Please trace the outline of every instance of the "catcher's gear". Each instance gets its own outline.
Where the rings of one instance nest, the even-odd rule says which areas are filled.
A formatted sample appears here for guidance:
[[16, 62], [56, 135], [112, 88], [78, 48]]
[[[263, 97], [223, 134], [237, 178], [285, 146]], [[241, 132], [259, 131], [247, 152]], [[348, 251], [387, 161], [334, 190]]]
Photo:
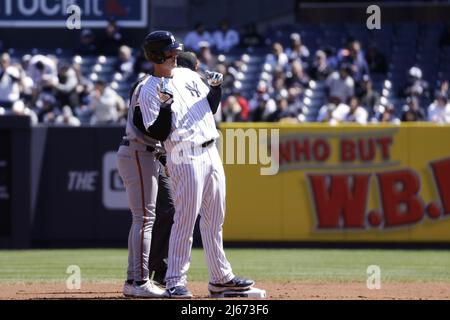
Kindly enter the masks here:
[[223, 75], [220, 73], [216, 72], [206, 71], [205, 74], [206, 74], [206, 78], [208, 82], [209, 85], [213, 87], [216, 87], [221, 85], [223, 81]]
[[168, 83], [162, 78], [160, 83], [157, 86], [157, 92], [160, 102], [166, 105], [171, 105], [173, 102], [173, 93], [168, 86]]
[[165, 52], [173, 50], [183, 51], [183, 45], [177, 41], [171, 32], [167, 31], [157, 30], [159, 31], [154, 31], [147, 35], [144, 42], [143, 46], [144, 54], [146, 59], [157, 64], [161, 64], [165, 62], [167, 58], [166, 57]]

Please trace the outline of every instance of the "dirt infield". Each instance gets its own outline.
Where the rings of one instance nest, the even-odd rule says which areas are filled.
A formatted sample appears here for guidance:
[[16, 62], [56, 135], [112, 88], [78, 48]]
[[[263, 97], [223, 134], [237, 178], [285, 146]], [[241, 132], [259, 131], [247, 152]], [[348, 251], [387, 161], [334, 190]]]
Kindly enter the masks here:
[[[446, 283], [390, 283], [382, 285], [379, 290], [370, 290], [366, 288], [365, 283], [317, 283], [295, 282], [258, 282], [257, 287], [267, 290], [269, 299], [297, 300], [346, 299], [374, 299], [378, 300], [407, 299], [450, 299], [450, 284]], [[64, 284], [0, 284], [0, 299], [12, 300], [21, 299], [123, 299], [121, 292], [122, 287], [121, 283], [107, 284], [97, 283], [99, 284], [84, 284], [80, 290], [67, 290]], [[208, 295], [206, 284], [199, 282], [191, 282], [188, 287], [194, 294], [196, 299], [206, 299]]]

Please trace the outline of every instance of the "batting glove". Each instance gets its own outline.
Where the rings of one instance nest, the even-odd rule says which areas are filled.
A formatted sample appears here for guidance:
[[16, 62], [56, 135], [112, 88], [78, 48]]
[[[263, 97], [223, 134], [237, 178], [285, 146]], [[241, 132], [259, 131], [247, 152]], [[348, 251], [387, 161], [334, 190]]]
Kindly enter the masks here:
[[164, 78], [162, 78], [160, 84], [157, 85], [157, 91], [158, 97], [161, 103], [168, 105], [172, 104], [173, 102], [173, 93], [169, 87], [168, 84], [168, 82], [164, 81]]
[[223, 76], [221, 73], [215, 72], [207, 71], [205, 72], [207, 81], [210, 86], [215, 87], [220, 86], [223, 82]]

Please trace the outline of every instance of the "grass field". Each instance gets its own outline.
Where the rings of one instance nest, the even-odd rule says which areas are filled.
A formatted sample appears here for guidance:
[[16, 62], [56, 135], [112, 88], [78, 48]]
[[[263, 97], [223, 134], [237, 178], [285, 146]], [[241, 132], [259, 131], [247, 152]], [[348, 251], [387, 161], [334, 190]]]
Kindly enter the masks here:
[[[395, 282], [441, 282], [450, 283], [450, 251], [442, 250], [346, 250], [318, 249], [227, 249], [226, 252], [235, 273], [260, 281], [349, 282], [347, 281], [365, 282], [368, 276], [366, 270], [369, 265], [378, 265], [381, 269], [381, 278], [384, 283]], [[53, 283], [65, 281], [69, 275], [66, 272], [68, 265], [78, 265], [81, 269], [82, 281], [87, 282], [120, 282], [124, 280], [128, 252], [124, 249], [74, 249], [72, 250], [50, 250], [0, 251], [0, 284], [15, 283]], [[188, 277], [189, 281], [207, 281], [207, 272], [202, 250], [194, 249], [191, 266]]]

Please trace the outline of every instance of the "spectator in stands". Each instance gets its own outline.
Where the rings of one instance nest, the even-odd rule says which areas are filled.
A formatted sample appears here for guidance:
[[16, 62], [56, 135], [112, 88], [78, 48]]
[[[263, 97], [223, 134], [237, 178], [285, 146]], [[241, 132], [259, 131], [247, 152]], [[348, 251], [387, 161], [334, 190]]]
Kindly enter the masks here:
[[351, 41], [349, 48], [349, 60], [351, 64], [352, 72], [352, 76], [356, 83], [360, 83], [362, 80], [364, 75], [369, 75], [369, 70], [368, 65], [364, 55], [361, 49], [361, 45], [359, 41]]
[[234, 90], [233, 94], [227, 97], [222, 105], [222, 122], [237, 122], [248, 121], [249, 117], [249, 102], [245, 98], [241, 96], [239, 90]]
[[112, 18], [109, 18], [108, 24], [102, 37], [100, 38], [98, 46], [99, 52], [105, 55], [116, 55], [119, 49], [123, 44], [123, 37], [117, 25], [116, 21]]
[[124, 79], [128, 79], [133, 73], [134, 61], [134, 59], [132, 55], [132, 51], [130, 47], [124, 45], [119, 48], [119, 54], [117, 63], [115, 67], [115, 70], [120, 73], [123, 77]]
[[448, 97], [442, 94], [438, 94], [435, 101], [428, 107], [428, 120], [432, 122], [443, 124], [446, 123], [450, 123], [450, 105], [448, 102]]
[[323, 50], [325, 52], [327, 59], [327, 64], [332, 71], [337, 70], [339, 65], [338, 59], [337, 57], [335, 48], [331, 46], [328, 45], [324, 47]]
[[289, 104], [289, 94], [287, 90], [283, 89], [277, 96], [275, 100], [277, 108], [274, 112], [267, 117], [266, 121], [271, 122], [298, 122], [298, 116], [301, 111], [295, 105]]
[[429, 97], [429, 86], [428, 82], [422, 79], [422, 71], [419, 67], [415, 66], [410, 68], [408, 72], [408, 78], [407, 83], [403, 91], [403, 97], [413, 96], [420, 97]]
[[54, 60], [46, 56], [37, 54], [30, 59], [28, 71], [28, 76], [32, 79], [35, 92], [38, 94], [41, 90], [50, 90], [54, 88], [58, 83], [58, 76], [56, 64]]
[[96, 42], [96, 37], [94, 33], [91, 29], [85, 29], [83, 28], [81, 32], [80, 43], [78, 50], [77, 48], [77, 53], [84, 56], [87, 55], [95, 55], [99, 53]]
[[332, 72], [326, 80], [326, 85], [328, 97], [337, 97], [341, 101], [346, 101], [354, 95], [354, 81], [350, 75], [351, 70], [349, 65], [345, 64], [341, 64], [339, 71]]
[[345, 47], [340, 50], [338, 54], [338, 59], [340, 63], [344, 63], [349, 65], [351, 70], [350, 74], [353, 78], [357, 84], [361, 81], [363, 76], [369, 73], [368, 66], [361, 48], [359, 41], [353, 40], [355, 39], [350, 39]]
[[340, 100], [332, 97], [330, 97], [326, 104], [321, 107], [318, 112], [316, 120], [318, 122], [328, 122], [333, 119], [332, 115], [337, 106], [340, 102]]
[[82, 74], [81, 69], [81, 57], [75, 57], [72, 66], [77, 78], [77, 85], [75, 90], [77, 96], [78, 106], [73, 111], [75, 115], [79, 118], [82, 123], [89, 123], [91, 116], [92, 112], [88, 108], [90, 94], [93, 90], [94, 86], [92, 82], [89, 78]]
[[197, 23], [194, 30], [189, 32], [186, 36], [184, 40], [184, 45], [186, 50], [190, 50], [196, 52], [194, 53], [199, 53], [200, 49], [199, 44], [200, 42], [205, 41], [209, 43], [210, 45], [213, 44], [213, 40], [211, 34], [207, 31], [206, 31], [204, 26], [203, 23]]
[[364, 125], [367, 124], [368, 118], [368, 113], [365, 108], [360, 105], [357, 97], [354, 97], [350, 98], [349, 106], [349, 110], [347, 114], [344, 117], [343, 121], [346, 122], [353, 122]]
[[240, 46], [244, 48], [253, 48], [260, 47], [264, 44], [264, 40], [262, 36], [258, 33], [256, 24], [254, 23], [250, 23], [244, 27], [244, 31], [241, 38]]
[[225, 64], [218, 64], [215, 69], [216, 71], [221, 73], [222, 75], [223, 73], [223, 82], [221, 86], [222, 88], [222, 93], [223, 97], [227, 97], [233, 93], [234, 87], [235, 78], [228, 70], [228, 69]]
[[372, 122], [379, 122], [390, 123], [399, 124], [401, 123], [400, 119], [396, 116], [395, 112], [395, 108], [393, 104], [389, 103], [385, 106], [380, 106], [372, 119]]
[[273, 73], [272, 86], [272, 88], [269, 88], [269, 93], [271, 93], [272, 97], [277, 95], [280, 91], [286, 88], [286, 75], [283, 69], [279, 66], [277, 67], [276, 67]]
[[8, 53], [3, 53], [0, 57], [0, 106], [6, 109], [11, 109], [14, 102], [19, 100], [21, 91], [21, 76], [19, 71], [16, 67], [11, 65], [11, 61], [10, 57]]
[[288, 57], [289, 61], [299, 60], [305, 63], [309, 57], [310, 53], [308, 49], [302, 42], [301, 35], [298, 33], [292, 33], [290, 36], [290, 47], [286, 48], [285, 52]]
[[288, 89], [292, 87], [304, 88], [308, 87], [308, 84], [310, 80], [309, 76], [304, 72], [303, 67], [300, 61], [301, 60], [293, 60], [291, 64], [290, 65], [290, 71], [287, 72], [285, 82]]
[[448, 97], [450, 92], [449, 91], [449, 82], [446, 80], [444, 80], [440, 85], [438, 91], [437, 89], [434, 96], [436, 97], [440, 94], [441, 94]]
[[90, 99], [90, 103], [89, 108], [94, 111], [91, 120], [91, 124], [104, 124], [113, 123], [117, 121], [119, 117], [119, 110], [125, 109], [125, 105], [123, 99], [111, 88], [107, 86], [106, 81], [100, 79], [95, 82], [94, 90], [91, 94]]
[[297, 115], [302, 113], [303, 105], [300, 99], [302, 91], [300, 88], [292, 87], [288, 89], [288, 95], [287, 99], [288, 103], [288, 108], [292, 110], [296, 110]]
[[28, 74], [29, 63], [32, 57], [32, 56], [27, 54], [22, 57], [20, 63], [16, 66], [20, 72], [21, 86], [21, 98], [25, 105], [30, 108], [35, 107], [32, 105], [33, 95], [33, 90], [34, 84], [32, 79]]
[[210, 70], [214, 69], [217, 64], [217, 59], [215, 55], [211, 52], [209, 43], [205, 41], [203, 41], [199, 43], [200, 52], [199, 50], [199, 52], [198, 59], [200, 63], [199, 69], [203, 71], [203, 72], [206, 70]]
[[222, 105], [222, 116], [221, 118], [222, 122], [239, 122], [243, 120], [240, 118], [241, 110], [242, 110], [241, 106], [237, 100], [233, 95], [230, 95], [224, 102]]
[[240, 38], [238, 32], [235, 30], [230, 28], [229, 21], [225, 19], [221, 21], [218, 31], [217, 29], [212, 36], [214, 45], [217, 52], [222, 53], [228, 53], [233, 48], [239, 44]]
[[284, 69], [288, 64], [289, 60], [287, 55], [283, 52], [283, 47], [280, 42], [275, 42], [272, 46], [272, 53], [268, 55], [267, 54], [266, 63], [268, 63], [272, 68], [272, 70], [278, 67], [280, 67]]
[[55, 123], [56, 117], [60, 114], [60, 110], [57, 107], [57, 102], [53, 94], [48, 92], [42, 92], [39, 96], [36, 102], [36, 111], [38, 119], [40, 123]]
[[363, 77], [363, 78], [361, 94], [360, 102], [362, 106], [368, 110], [371, 116], [373, 115], [374, 109], [379, 103], [380, 101], [380, 94], [376, 91], [373, 88], [373, 84], [369, 76], [367, 75]]
[[406, 102], [406, 103], [403, 107], [403, 112], [401, 117], [401, 121], [425, 121], [426, 119], [426, 115], [423, 109], [420, 107], [418, 98], [416, 97], [407, 97]]
[[62, 113], [56, 117], [55, 122], [56, 124], [69, 126], [76, 127], [80, 126], [81, 124], [80, 120], [74, 116], [72, 110], [70, 106], [64, 106], [62, 109]]
[[249, 102], [246, 98], [242, 96], [240, 90], [239, 90], [235, 88], [234, 89], [232, 93], [232, 96], [234, 96], [238, 102], [241, 107], [240, 117], [241, 121], [248, 121], [250, 116], [250, 109]]
[[252, 98], [249, 102], [250, 112], [250, 119], [254, 122], [258, 122], [265, 121], [271, 113], [272, 114], [277, 109], [276, 104], [274, 100], [270, 98], [270, 96], [268, 93], [268, 87], [266, 83], [262, 81], [260, 81], [257, 87], [257, 90]]
[[61, 64], [59, 68], [58, 75], [58, 83], [55, 88], [57, 100], [61, 106], [67, 105], [74, 109], [79, 105], [79, 101], [78, 96], [76, 90], [78, 83], [77, 75], [74, 69], [67, 64]]
[[376, 46], [370, 46], [366, 54], [366, 59], [370, 73], [385, 74], [386, 74], [388, 69], [388, 65], [386, 59], [386, 57], [378, 50]]
[[266, 121], [269, 122], [279, 122], [284, 116], [288, 116], [288, 110], [287, 91], [284, 89], [279, 92], [275, 98], [276, 108], [276, 110], [267, 117]]
[[321, 81], [326, 79], [331, 73], [332, 69], [328, 66], [327, 57], [324, 51], [320, 50], [317, 50], [313, 61], [309, 71], [311, 78], [317, 81]]

